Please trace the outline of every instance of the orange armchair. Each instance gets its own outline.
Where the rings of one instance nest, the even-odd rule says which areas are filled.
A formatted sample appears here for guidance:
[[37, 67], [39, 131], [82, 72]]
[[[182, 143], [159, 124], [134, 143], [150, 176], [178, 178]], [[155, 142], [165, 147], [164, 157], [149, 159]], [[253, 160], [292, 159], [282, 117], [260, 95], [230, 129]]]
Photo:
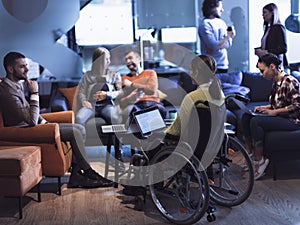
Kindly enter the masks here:
[[0, 146], [25, 146], [32, 145], [41, 146], [42, 174], [45, 176], [54, 177], [58, 177], [58, 194], [61, 195], [61, 177], [64, 176], [67, 171], [71, 166], [72, 152], [70, 144], [62, 142], [60, 138], [59, 128], [58, 123], [74, 123], [74, 113], [71, 111], [63, 111], [65, 112], [46, 113], [41, 115], [50, 123], [31, 127], [24, 128], [16, 127], [4, 127], [2, 117], [0, 113]]

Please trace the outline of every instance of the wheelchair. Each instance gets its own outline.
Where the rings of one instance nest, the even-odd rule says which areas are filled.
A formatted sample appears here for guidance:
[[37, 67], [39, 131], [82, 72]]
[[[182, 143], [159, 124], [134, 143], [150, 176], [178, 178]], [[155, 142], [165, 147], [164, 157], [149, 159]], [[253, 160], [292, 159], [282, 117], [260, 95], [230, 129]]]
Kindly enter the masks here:
[[[232, 207], [243, 203], [251, 194], [254, 183], [254, 173], [252, 163], [245, 149], [235, 136], [233, 131], [226, 129], [218, 134], [221, 135], [213, 138], [221, 140], [210, 141], [212, 131], [211, 118], [213, 113], [211, 112], [212, 104], [205, 102], [199, 101], [195, 103], [194, 107], [198, 116], [188, 122], [194, 124], [200, 121], [201, 127], [205, 126], [206, 132], [203, 132], [195, 145], [191, 144], [188, 140], [182, 139], [177, 142], [167, 141], [160, 143], [157, 153], [149, 159], [147, 152], [152, 149], [151, 143], [143, 144], [144, 140], [140, 140], [139, 152], [132, 156], [128, 173], [128, 178], [134, 173], [136, 180], [144, 180], [137, 189], [135, 199], [135, 208], [142, 211], [148, 192], [157, 209], [166, 219], [175, 224], [191, 224], [195, 223], [199, 220], [207, 213], [207, 220], [210, 222], [216, 220], [214, 203], [221, 206]], [[218, 145], [212, 160], [202, 160], [206, 157], [204, 150]], [[196, 132], [192, 131], [186, 135], [192, 139]], [[196, 107], [200, 104], [204, 104], [208, 108]]]

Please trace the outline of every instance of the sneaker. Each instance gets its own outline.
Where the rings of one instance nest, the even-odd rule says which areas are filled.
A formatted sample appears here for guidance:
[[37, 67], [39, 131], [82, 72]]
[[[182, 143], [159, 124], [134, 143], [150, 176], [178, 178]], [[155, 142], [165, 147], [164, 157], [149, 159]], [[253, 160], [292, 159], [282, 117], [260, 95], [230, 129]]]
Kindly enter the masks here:
[[254, 161], [254, 180], [256, 180], [260, 178], [265, 174], [264, 172], [269, 163], [269, 159], [262, 157], [263, 158], [259, 161]]
[[[241, 167], [244, 169], [242, 170], [246, 172], [249, 171], [249, 168], [247, 163], [245, 159], [243, 159], [243, 161], [241, 165]], [[253, 161], [253, 155], [251, 152], [249, 155], [251, 161]]]

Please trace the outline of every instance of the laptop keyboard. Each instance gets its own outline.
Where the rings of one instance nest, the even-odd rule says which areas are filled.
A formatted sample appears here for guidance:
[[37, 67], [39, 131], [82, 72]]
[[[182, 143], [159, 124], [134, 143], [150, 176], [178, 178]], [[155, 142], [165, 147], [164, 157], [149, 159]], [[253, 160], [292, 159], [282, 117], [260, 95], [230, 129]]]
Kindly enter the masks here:
[[103, 125], [102, 128], [102, 132], [105, 133], [110, 133], [125, 132], [127, 131], [125, 124], [116, 124], [114, 125]]
[[125, 126], [125, 124], [118, 124], [116, 125], [112, 125], [114, 133], [115, 132], [126, 132], [127, 130]]

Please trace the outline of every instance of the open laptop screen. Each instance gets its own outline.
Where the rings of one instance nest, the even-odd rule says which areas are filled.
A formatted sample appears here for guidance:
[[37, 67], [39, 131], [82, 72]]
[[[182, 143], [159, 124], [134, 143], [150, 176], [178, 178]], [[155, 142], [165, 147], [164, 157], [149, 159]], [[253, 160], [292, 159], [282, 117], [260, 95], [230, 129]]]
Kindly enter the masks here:
[[157, 106], [153, 106], [148, 108], [137, 111], [133, 113], [134, 115], [135, 120], [142, 135], [145, 135], [153, 131], [166, 127], [165, 123], [159, 111]]

